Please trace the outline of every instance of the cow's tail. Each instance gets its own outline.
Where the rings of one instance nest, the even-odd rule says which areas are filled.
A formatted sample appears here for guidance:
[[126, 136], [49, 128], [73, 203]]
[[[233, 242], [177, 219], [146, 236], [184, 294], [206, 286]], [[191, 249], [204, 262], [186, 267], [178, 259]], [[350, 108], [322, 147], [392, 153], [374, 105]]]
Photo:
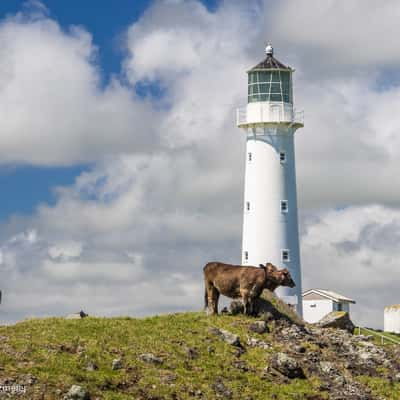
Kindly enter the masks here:
[[208, 308], [208, 294], [207, 287], [207, 283], [205, 280], [204, 284], [205, 283], [204, 301], [204, 307], [206, 311]]

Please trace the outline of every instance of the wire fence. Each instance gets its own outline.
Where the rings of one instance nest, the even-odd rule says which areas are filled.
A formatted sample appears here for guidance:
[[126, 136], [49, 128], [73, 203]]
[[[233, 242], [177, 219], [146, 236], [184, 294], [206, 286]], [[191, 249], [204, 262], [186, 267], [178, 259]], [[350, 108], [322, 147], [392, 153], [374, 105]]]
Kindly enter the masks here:
[[358, 334], [360, 335], [362, 334], [361, 331], [365, 331], [374, 336], [378, 336], [380, 338], [382, 346], [386, 340], [387, 341], [395, 344], [400, 345], [400, 341], [388, 336], [372, 330], [364, 327], [357, 327], [356, 329], [356, 333], [358, 329]]

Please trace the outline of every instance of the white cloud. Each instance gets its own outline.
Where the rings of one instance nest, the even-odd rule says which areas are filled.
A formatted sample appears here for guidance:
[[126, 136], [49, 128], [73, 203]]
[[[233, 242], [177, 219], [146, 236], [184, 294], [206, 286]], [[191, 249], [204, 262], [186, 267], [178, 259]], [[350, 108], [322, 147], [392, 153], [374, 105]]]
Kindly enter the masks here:
[[266, 28], [274, 40], [287, 47], [290, 52], [296, 53], [308, 60], [309, 67], [314, 71], [320, 67], [326, 69], [330, 73], [343, 67], [348, 69], [357, 68], [357, 72], [363, 74], [363, 70], [359, 71], [359, 67], [364, 68], [380, 66], [391, 66], [396, 67], [400, 61], [399, 53], [394, 49], [395, 39], [400, 33], [400, 29], [396, 21], [400, 11], [400, 4], [395, 0], [390, 0], [383, 3], [372, 0], [350, 0], [345, 2], [310, 0], [298, 2], [294, 5], [290, 0], [265, 2], [266, 6], [264, 10], [268, 22]]
[[359, 324], [377, 327], [383, 326], [383, 307], [398, 302], [398, 283], [400, 279], [400, 273], [397, 261], [400, 257], [400, 250], [397, 245], [400, 239], [400, 211], [377, 206], [367, 206], [365, 207], [351, 207], [340, 210], [332, 210], [318, 214], [318, 219], [307, 226], [301, 242], [304, 283], [305, 289], [314, 288], [333, 289], [355, 299], [357, 303], [353, 308], [354, 321]]
[[103, 156], [124, 151], [139, 152], [150, 147], [157, 136], [152, 127], [148, 122], [157, 118], [157, 114], [148, 103], [141, 101], [115, 78], [104, 88], [101, 87], [100, 70], [96, 63], [97, 50], [92, 41], [91, 35], [81, 27], [73, 26], [64, 32], [59, 25], [36, 9], [34, 14], [18, 14], [0, 22], [0, 117], [2, 125], [2, 134], [0, 138], [0, 163], [24, 163], [42, 165], [65, 165], [96, 160]]

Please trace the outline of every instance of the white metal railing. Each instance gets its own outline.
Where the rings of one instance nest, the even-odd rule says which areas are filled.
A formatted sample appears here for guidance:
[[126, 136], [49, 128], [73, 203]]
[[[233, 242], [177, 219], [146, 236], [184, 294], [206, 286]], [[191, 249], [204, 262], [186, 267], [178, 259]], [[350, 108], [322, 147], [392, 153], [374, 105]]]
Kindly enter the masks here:
[[364, 327], [357, 327], [358, 331], [358, 334], [361, 335], [361, 330], [367, 331], [369, 333], [374, 336], [376, 336], [380, 337], [382, 346], [384, 344], [384, 340], [386, 340], [396, 344], [400, 345], [400, 341], [398, 341], [392, 338], [375, 331], [369, 329]]
[[294, 109], [293, 110], [280, 105], [270, 105], [260, 104], [259, 107], [252, 106], [251, 112], [248, 112], [248, 108], [244, 107], [238, 108], [236, 113], [237, 125], [238, 126], [257, 123], [270, 122], [298, 124], [304, 125], [304, 111], [298, 111]]
[[237, 124], [238, 126], [246, 123], [247, 121], [247, 112], [246, 107], [242, 107], [237, 109]]
[[300, 124], [304, 125], [304, 110], [298, 111], [294, 109], [293, 112], [293, 120], [291, 120], [295, 123], [300, 123]]

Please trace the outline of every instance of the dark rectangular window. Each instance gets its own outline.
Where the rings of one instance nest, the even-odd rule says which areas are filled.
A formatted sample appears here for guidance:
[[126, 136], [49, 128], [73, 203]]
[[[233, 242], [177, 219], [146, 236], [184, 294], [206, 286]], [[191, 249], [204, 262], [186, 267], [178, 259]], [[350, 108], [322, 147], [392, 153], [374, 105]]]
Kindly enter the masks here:
[[248, 253], [246, 250], [244, 253], [244, 257], [245, 261], [248, 261]]
[[283, 249], [281, 253], [281, 256], [282, 262], [289, 262], [290, 260], [290, 253], [288, 249]]
[[283, 213], [287, 213], [288, 211], [288, 201], [286, 200], [281, 200], [281, 212]]
[[252, 160], [252, 154], [250, 151], [248, 154], [248, 161], [251, 162]]
[[280, 161], [281, 163], [285, 163], [286, 161], [286, 153], [284, 152], [280, 152]]
[[246, 211], [250, 211], [250, 202], [247, 201], [246, 204]]

